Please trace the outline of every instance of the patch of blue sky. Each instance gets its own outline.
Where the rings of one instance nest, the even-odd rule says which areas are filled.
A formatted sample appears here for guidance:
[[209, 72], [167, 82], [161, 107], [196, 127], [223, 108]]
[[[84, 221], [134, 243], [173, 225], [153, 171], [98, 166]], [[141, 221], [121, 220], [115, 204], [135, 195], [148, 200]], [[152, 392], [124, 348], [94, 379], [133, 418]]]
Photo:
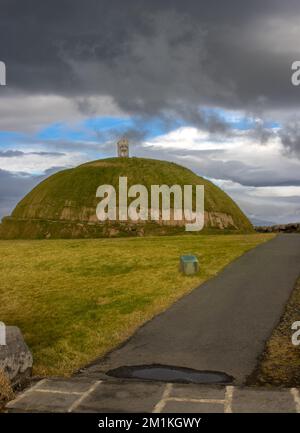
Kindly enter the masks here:
[[[257, 121], [255, 119], [251, 118], [244, 117], [239, 119], [235, 121], [230, 123], [230, 126], [233, 128], [243, 130], [248, 130], [253, 129], [258, 126], [257, 125]], [[268, 129], [272, 129], [279, 128], [280, 124], [274, 121], [266, 120], [268, 121], [263, 121], [261, 125], [262, 127]]]
[[[217, 116], [220, 120], [224, 122], [230, 127], [234, 129], [245, 130], [254, 129], [257, 125], [257, 118], [250, 116], [245, 116], [242, 112], [238, 111], [228, 110], [222, 108], [216, 107], [206, 107], [202, 109], [201, 108], [201, 112], [208, 116]], [[272, 129], [279, 128], [281, 125], [277, 122], [270, 120], [263, 121], [261, 126], [268, 129]]]
[[133, 118], [129, 117], [110, 117], [105, 116], [101, 117], [95, 117], [86, 119], [83, 123], [83, 124], [86, 128], [91, 129], [95, 131], [100, 130], [102, 131], [114, 129], [120, 129], [129, 128], [133, 127], [134, 123]]
[[93, 118], [87, 119], [84, 124], [86, 128], [90, 128], [95, 131], [102, 132], [105, 136], [106, 131], [108, 134], [112, 131], [116, 132], [120, 134], [126, 134], [127, 131], [134, 130], [141, 131], [145, 132], [146, 138], [149, 139], [163, 134], [179, 126], [180, 122], [167, 123], [161, 118], [157, 116], [153, 117], [147, 117], [131, 116], [133, 117], [121, 118], [113, 118], [109, 117]]
[[87, 131], [83, 128], [78, 125], [71, 126], [67, 124], [61, 122], [59, 123], [55, 123], [48, 126], [37, 133], [36, 138], [40, 140], [79, 140], [83, 140], [87, 138]]
[[37, 138], [40, 140], [47, 140], [87, 141], [94, 140], [98, 132], [104, 132], [112, 129], [119, 128], [119, 129], [131, 126], [131, 124], [128, 119], [108, 117], [102, 117], [98, 118], [89, 118], [80, 123], [70, 125], [62, 122], [56, 123], [49, 125], [37, 133]]
[[101, 133], [103, 141], [110, 138], [112, 133], [122, 135], [131, 130], [139, 130], [144, 131], [147, 139], [151, 139], [170, 131], [182, 125], [181, 121], [167, 123], [162, 119], [158, 117], [143, 118], [136, 116], [123, 118], [119, 117], [95, 117], [89, 118], [78, 124], [71, 125], [63, 123], [56, 123], [49, 125], [37, 133], [36, 138], [40, 140], [47, 140], [88, 141], [99, 140], [99, 133]]
[[0, 147], [2, 150], [5, 149], [11, 149], [16, 147], [17, 145], [19, 148], [19, 144], [25, 141], [27, 137], [26, 136], [25, 134], [17, 132], [7, 131], [0, 131]]

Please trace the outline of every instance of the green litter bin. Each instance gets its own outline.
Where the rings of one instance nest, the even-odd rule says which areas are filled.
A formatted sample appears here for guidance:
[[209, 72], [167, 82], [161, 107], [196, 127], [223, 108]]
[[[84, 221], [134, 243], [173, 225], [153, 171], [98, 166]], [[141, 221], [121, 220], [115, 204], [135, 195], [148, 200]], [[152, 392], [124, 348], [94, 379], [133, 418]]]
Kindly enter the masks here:
[[197, 273], [199, 270], [199, 263], [197, 257], [194, 255], [182, 255], [180, 258], [180, 271], [184, 273], [186, 275], [191, 275]]

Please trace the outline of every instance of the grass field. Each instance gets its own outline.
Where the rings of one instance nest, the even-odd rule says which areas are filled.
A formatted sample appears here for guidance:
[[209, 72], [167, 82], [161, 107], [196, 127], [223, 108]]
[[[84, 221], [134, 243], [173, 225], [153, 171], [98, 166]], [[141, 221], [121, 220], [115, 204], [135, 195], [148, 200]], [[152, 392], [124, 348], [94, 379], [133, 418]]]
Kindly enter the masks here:
[[[129, 337], [138, 326], [158, 313], [164, 310], [173, 302], [199, 284], [218, 273], [224, 266], [251, 248], [270, 239], [274, 235], [258, 234], [248, 235], [214, 235], [115, 239], [85, 240], [0, 241], [0, 255], [1, 259], [0, 272], [1, 285], [0, 290], [0, 319], [8, 325], [16, 325], [20, 327], [34, 356], [34, 373], [42, 375], [59, 374], [67, 375], [94, 358], [104, 353]], [[178, 270], [179, 255], [190, 252], [196, 254], [199, 258], [201, 269], [198, 275], [190, 277], [182, 276]]]

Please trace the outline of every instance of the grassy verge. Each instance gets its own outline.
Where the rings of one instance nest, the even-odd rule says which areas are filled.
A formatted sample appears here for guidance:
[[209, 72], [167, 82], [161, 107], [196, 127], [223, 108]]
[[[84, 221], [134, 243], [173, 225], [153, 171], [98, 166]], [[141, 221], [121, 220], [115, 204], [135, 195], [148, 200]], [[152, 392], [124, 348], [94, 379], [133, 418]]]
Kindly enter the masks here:
[[[0, 241], [1, 266], [0, 271], [0, 320], [20, 327], [34, 356], [34, 373], [43, 375], [56, 374], [69, 374], [76, 369], [112, 348], [130, 336], [138, 326], [166, 308], [173, 302], [199, 284], [214, 276], [226, 265], [253, 247], [272, 238], [270, 234], [252, 234], [250, 235], [212, 235], [90, 240]], [[189, 277], [181, 275], [178, 270], [179, 255], [191, 252], [196, 254], [200, 261], [201, 270], [197, 275]]]
[[279, 324], [274, 330], [270, 339], [267, 343], [258, 367], [250, 381], [250, 384], [293, 387], [300, 386], [300, 346], [293, 346], [291, 339], [292, 335], [295, 331], [291, 329], [293, 323], [300, 320], [300, 279], [299, 279], [289, 300]]

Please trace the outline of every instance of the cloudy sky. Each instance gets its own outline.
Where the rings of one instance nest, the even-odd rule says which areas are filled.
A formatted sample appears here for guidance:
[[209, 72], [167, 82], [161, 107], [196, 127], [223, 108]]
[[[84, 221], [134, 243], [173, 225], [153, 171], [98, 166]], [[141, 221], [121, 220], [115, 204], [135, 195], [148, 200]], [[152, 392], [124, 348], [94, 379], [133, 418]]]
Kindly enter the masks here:
[[130, 139], [132, 155], [175, 161], [212, 180], [230, 194], [253, 221], [287, 222], [300, 221], [300, 88], [291, 84], [291, 62], [300, 59], [300, 2], [296, 0], [208, 1], [194, 0], [54, 0], [47, 2], [36, 0], [0, 0], [0, 60], [6, 63], [7, 85], [0, 87], [0, 217], [9, 214], [19, 199], [45, 177], [62, 168], [74, 166], [86, 161], [116, 155], [116, 139], [124, 134]]

